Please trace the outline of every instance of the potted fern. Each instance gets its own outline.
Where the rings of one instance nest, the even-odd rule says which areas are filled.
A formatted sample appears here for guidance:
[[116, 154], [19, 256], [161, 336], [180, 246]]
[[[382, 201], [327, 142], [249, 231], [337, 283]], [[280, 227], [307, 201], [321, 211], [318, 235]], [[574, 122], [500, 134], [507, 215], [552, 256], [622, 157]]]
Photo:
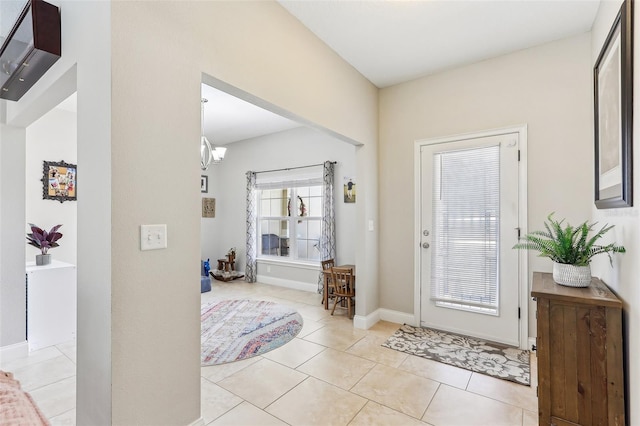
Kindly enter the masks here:
[[589, 224], [585, 222], [575, 227], [568, 224], [564, 225], [564, 219], [559, 221], [553, 219], [553, 212], [547, 218], [548, 222], [544, 222], [545, 231], [534, 231], [522, 237], [521, 241], [513, 248], [539, 251], [541, 257], [550, 257], [553, 261], [553, 278], [556, 283], [567, 286], [576, 287], [588, 287], [591, 281], [590, 261], [596, 255], [606, 253], [612, 266], [611, 253], [626, 253], [624, 246], [618, 246], [613, 243], [606, 245], [597, 245], [596, 242], [614, 226], [605, 225], [590, 238], [589, 233], [593, 231], [596, 223]]
[[64, 235], [57, 231], [62, 225], [60, 224], [55, 226], [49, 231], [44, 230], [35, 225], [30, 223], [29, 226], [32, 233], [28, 233], [26, 237], [29, 245], [31, 245], [37, 248], [41, 251], [42, 254], [36, 255], [36, 265], [46, 265], [51, 263], [51, 256], [48, 252], [49, 249], [60, 246], [57, 242]]

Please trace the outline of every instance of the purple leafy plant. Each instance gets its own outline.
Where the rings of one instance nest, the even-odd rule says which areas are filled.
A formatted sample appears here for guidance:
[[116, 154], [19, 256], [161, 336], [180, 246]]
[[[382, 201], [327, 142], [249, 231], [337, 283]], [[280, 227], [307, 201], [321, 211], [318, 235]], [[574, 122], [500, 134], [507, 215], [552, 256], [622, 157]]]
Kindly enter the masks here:
[[33, 224], [29, 224], [32, 232], [27, 234], [26, 239], [27, 237], [28, 244], [40, 249], [42, 254], [46, 254], [50, 248], [58, 247], [60, 245], [56, 242], [64, 235], [56, 231], [62, 226], [62, 224], [56, 225], [48, 232], [40, 228]]

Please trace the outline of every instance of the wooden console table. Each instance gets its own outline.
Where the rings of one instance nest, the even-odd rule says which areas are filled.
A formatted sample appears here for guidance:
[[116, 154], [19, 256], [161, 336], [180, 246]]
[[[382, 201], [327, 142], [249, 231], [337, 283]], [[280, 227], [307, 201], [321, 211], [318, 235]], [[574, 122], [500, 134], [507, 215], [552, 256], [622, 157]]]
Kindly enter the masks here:
[[539, 425], [625, 425], [625, 419], [622, 331], [622, 303], [601, 280], [594, 278], [588, 288], [575, 288], [559, 285], [554, 282], [551, 274], [535, 272], [533, 276], [531, 295], [537, 300], [537, 336]]

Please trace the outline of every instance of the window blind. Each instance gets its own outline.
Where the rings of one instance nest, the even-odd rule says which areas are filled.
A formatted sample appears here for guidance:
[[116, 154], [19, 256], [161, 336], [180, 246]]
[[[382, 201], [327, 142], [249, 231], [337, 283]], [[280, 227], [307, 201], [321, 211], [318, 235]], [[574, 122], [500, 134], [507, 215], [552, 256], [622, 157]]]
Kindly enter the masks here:
[[500, 193], [500, 145], [473, 149], [436, 153], [433, 158], [434, 168], [433, 209], [431, 287], [431, 298], [435, 301], [445, 302], [443, 306], [459, 305], [497, 311], [499, 302], [499, 276], [498, 269]]
[[323, 181], [322, 166], [315, 166], [313, 167], [307, 167], [300, 169], [284, 170], [272, 172], [264, 172], [257, 175], [256, 180], [256, 189], [275, 189], [322, 185]]

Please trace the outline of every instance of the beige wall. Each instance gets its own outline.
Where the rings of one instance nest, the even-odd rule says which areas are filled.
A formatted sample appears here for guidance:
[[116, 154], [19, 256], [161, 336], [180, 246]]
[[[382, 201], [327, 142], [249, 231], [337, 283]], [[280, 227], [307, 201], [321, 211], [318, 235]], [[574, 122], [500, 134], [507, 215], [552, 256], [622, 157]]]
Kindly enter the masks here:
[[[199, 317], [198, 262], [200, 247], [200, 204], [198, 154], [201, 80], [211, 78], [305, 122], [352, 143], [361, 143], [357, 164], [375, 173], [377, 162], [377, 89], [324, 45], [275, 2], [84, 2], [51, 0], [61, 6], [63, 56], [18, 103], [0, 102], [1, 163], [13, 166], [0, 168], [0, 182], [9, 182], [14, 172], [24, 177], [24, 129], [73, 92], [78, 92], [78, 161], [82, 182], [78, 203], [78, 299], [77, 424], [190, 424], [200, 417]], [[0, 184], [2, 233], [0, 268], [3, 328], [10, 324], [12, 332], [2, 331], [2, 345], [20, 344], [24, 335], [24, 310], [4, 308], [24, 306], [24, 207], [24, 193]], [[372, 310], [378, 308], [376, 233], [365, 233], [363, 221], [357, 225], [359, 258], [359, 273]], [[139, 224], [167, 223], [169, 247], [163, 251], [139, 252]], [[359, 216], [376, 218], [376, 188], [374, 179], [363, 185], [357, 208]]]
[[[197, 264], [200, 256], [200, 204], [198, 155], [201, 73], [206, 74], [365, 146], [368, 151], [376, 153], [377, 89], [351, 68], [278, 5], [272, 2], [113, 2], [112, 7], [112, 244], [112, 420], [113, 424], [188, 424], [200, 416], [199, 315], [200, 299]], [[145, 223], [164, 223], [168, 225], [168, 250], [139, 252], [138, 227]], [[377, 157], [368, 157], [365, 166], [375, 170]], [[374, 258], [365, 268], [374, 269], [376, 263]]]
[[[592, 203], [592, 219], [602, 224], [608, 223], [616, 226], [607, 235], [607, 243], [613, 241], [626, 247], [628, 253], [615, 256], [612, 269], [606, 256], [598, 256], [592, 263], [592, 275], [601, 277], [618, 295], [623, 300], [625, 329], [623, 339], [625, 343], [627, 399], [627, 408], [630, 413], [628, 424], [640, 424], [640, 408], [636, 402], [640, 397], [640, 367], [634, 358], [640, 351], [640, 287], [638, 283], [640, 276], [640, 264], [638, 260], [638, 251], [640, 247], [640, 197], [638, 190], [640, 186], [640, 150], [635, 149], [640, 135], [640, 97], [637, 92], [640, 87], [640, 56], [637, 49], [640, 44], [640, 32], [637, 27], [640, 22], [640, 9], [635, 4], [635, 31], [634, 92], [634, 151], [633, 155], [634, 171], [633, 175], [634, 199], [634, 207], [630, 208], [599, 210]], [[592, 64], [594, 65], [607, 35], [620, 7], [621, 1], [602, 2], [592, 30]]]
[[[528, 124], [528, 224], [531, 229], [539, 228], [550, 211], [574, 221], [589, 219], [591, 204], [592, 156], [590, 46], [590, 36], [584, 35], [543, 45], [445, 72], [381, 90], [380, 98], [380, 215], [382, 225], [380, 235], [380, 307], [413, 314], [414, 304], [414, 141], [418, 140], [523, 124]], [[530, 271], [551, 271], [551, 261], [537, 258], [533, 253], [529, 255]], [[535, 323], [530, 309], [530, 335], [535, 336]]]

